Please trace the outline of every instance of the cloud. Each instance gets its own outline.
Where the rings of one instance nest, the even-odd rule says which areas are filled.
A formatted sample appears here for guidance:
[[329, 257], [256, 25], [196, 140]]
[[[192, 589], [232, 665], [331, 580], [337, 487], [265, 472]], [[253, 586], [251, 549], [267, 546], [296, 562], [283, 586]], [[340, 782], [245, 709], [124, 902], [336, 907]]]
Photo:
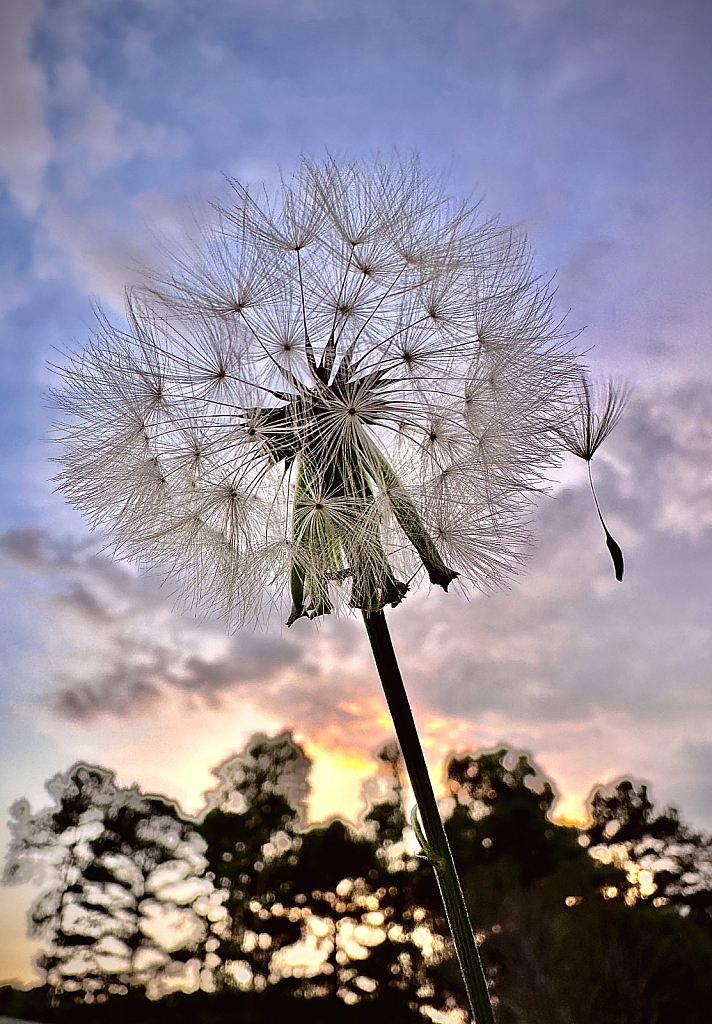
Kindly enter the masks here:
[[98, 85], [87, 66], [74, 55], [57, 64], [55, 69], [56, 85], [53, 97], [55, 103], [63, 107], [66, 121], [62, 128], [57, 156], [68, 165], [83, 165], [88, 176], [94, 176], [109, 167], [126, 162], [139, 154], [156, 157], [175, 149], [179, 136], [168, 131], [165, 125], [159, 123], [150, 125], [130, 116], [116, 104], [110, 102], [97, 92]]
[[282, 711], [304, 705], [308, 679], [315, 680], [322, 674], [310, 654], [307, 636], [266, 636], [246, 630], [231, 638], [219, 623], [180, 614], [172, 608], [165, 591], [155, 579], [139, 576], [129, 565], [96, 553], [97, 541], [56, 538], [42, 528], [11, 529], [0, 535], [0, 551], [7, 563], [31, 574], [35, 582], [32, 601], [44, 610], [45, 665], [55, 685], [46, 697], [60, 718], [88, 723], [102, 717], [135, 718], [150, 714], [157, 702], [183, 695], [194, 705], [219, 705], [225, 693], [242, 694], [245, 699], [258, 700], [263, 691]]
[[136, 225], [129, 214], [122, 218], [102, 207], [76, 212], [54, 196], [48, 196], [42, 222], [42, 232], [36, 248], [35, 273], [39, 279], [69, 279], [82, 294], [90, 294], [119, 312], [124, 312], [126, 288], [142, 281], [141, 267], [152, 264], [151, 241], [147, 232]]
[[[118, 3], [97, 21], [91, 0], [43, 6], [33, 1], [4, 5], [6, 47], [21, 119], [10, 123], [9, 175], [26, 210], [37, 210], [34, 277], [74, 283], [120, 308], [124, 286], [153, 255], [152, 242], [136, 225], [148, 215], [162, 224], [183, 220], [187, 206], [169, 197], [199, 181], [211, 192], [218, 169], [262, 179], [282, 160], [287, 171], [300, 148], [319, 153], [325, 139], [333, 149], [423, 145], [425, 160], [452, 153], [465, 190], [476, 172], [499, 206], [539, 218], [542, 242], [571, 255], [561, 274], [560, 301], [591, 327], [583, 343], [600, 342], [634, 377], [656, 372], [655, 365], [709, 369], [707, 335], [711, 309], [704, 286], [711, 241], [701, 191], [686, 163], [694, 145], [707, 152], [687, 112], [690, 75], [701, 64], [693, 26], [656, 1], [649, 34], [637, 32], [650, 7], [628, 3], [612, 20], [578, 12], [573, 0], [463, 6], [448, 2], [436, 12], [420, 1], [401, 18], [371, 0], [347, 8], [335, 2], [218, 4], [207, 21], [196, 4], [140, 3], [138, 19]], [[538, 506], [538, 547], [525, 577], [491, 598], [413, 597], [390, 618], [419, 717], [427, 725], [428, 742], [540, 744], [550, 762], [579, 780], [632, 758], [643, 765], [648, 747], [669, 751], [707, 730], [710, 644], [704, 602], [709, 574], [712, 497], [709, 475], [710, 400], [703, 386], [667, 387], [658, 395], [644, 394], [594, 465], [601, 501], [628, 560], [624, 585], [614, 580], [580, 464], [567, 469], [566, 484]], [[360, 622], [301, 623], [283, 637], [225, 636], [219, 624], [176, 614], [165, 589], [94, 553], [97, 545], [27, 528], [6, 533], [0, 543], [43, 621], [42, 652], [26, 668], [61, 721], [53, 729], [141, 731], [178, 706], [188, 723], [252, 708], [271, 720], [300, 727], [333, 753], [368, 749], [390, 731]], [[350, 59], [343, 67], [334, 56], [347, 35]], [[373, 97], [390, 97], [373, 120]], [[661, 109], [671, 133], [660, 136]]]
[[658, 460], [658, 475], [660, 499], [656, 521], [659, 528], [677, 535], [686, 535], [693, 539], [700, 539], [712, 529], [712, 472], [710, 456], [712, 449], [712, 394], [708, 386], [686, 385], [676, 391], [674, 416], [670, 416], [664, 402], [653, 402], [650, 412], [651, 425], [657, 434], [660, 453]]
[[69, 591], [59, 593], [54, 597], [54, 601], [57, 606], [73, 610], [81, 614], [85, 619], [93, 620], [97, 623], [108, 623], [111, 619], [111, 613], [105, 604], [82, 582], [76, 581], [70, 585]]
[[[149, 712], [160, 697], [160, 689], [150, 678], [145, 666], [133, 665], [128, 666], [117, 666], [105, 672], [101, 683], [91, 685], [78, 683], [73, 679], [70, 685], [56, 693], [53, 703], [54, 710], [61, 718], [77, 722], [90, 722], [103, 713], [124, 717]], [[63, 680], [60, 674], [58, 680]]]
[[[554, 496], [541, 499], [537, 519], [537, 547], [526, 574], [505, 592], [464, 600], [437, 592], [414, 594], [389, 618], [408, 688], [433, 759], [453, 746], [494, 746], [503, 743], [530, 749], [567, 792], [582, 798], [595, 780], [630, 771], [660, 780], [686, 744], [712, 742], [712, 696], [709, 685], [712, 639], [708, 611], [709, 574], [712, 567], [712, 521], [708, 518], [709, 484], [704, 458], [711, 402], [705, 385], [690, 383], [653, 396], [640, 395], [593, 463], [597, 489], [611, 530], [622, 545], [628, 566], [623, 584], [616, 583], [580, 460], [570, 466]], [[96, 542], [63, 540], [36, 529], [12, 530], [0, 537], [0, 551], [35, 576], [47, 618], [44, 664], [54, 683], [45, 698], [62, 719], [96, 731], [112, 720], [131, 729], [160, 718], [166, 705], [184, 708], [186, 730], [212, 710], [248, 708], [283, 726], [297, 728], [324, 756], [362, 762], [391, 732], [363, 629], [355, 618], [300, 624], [279, 635], [242, 632], [227, 637], [219, 623], [174, 612], [158, 584], [95, 552]], [[684, 769], [666, 779], [669, 793], [687, 793]]]
[[[707, 575], [712, 564], [712, 532], [707, 517], [710, 480], [704, 469], [704, 440], [697, 449], [690, 447], [689, 437], [706, 436], [711, 406], [707, 386], [690, 384], [657, 398], [641, 398], [593, 463], [599, 494], [610, 528], [622, 545], [628, 565], [625, 581], [617, 585], [580, 462], [580, 484], [566, 486], [540, 505], [536, 554], [528, 572], [511, 590], [446, 612], [447, 599], [435, 596], [434, 607], [418, 606], [405, 635], [422, 637], [418, 650], [426, 650], [425, 670], [414, 656], [412, 670], [423, 692], [431, 671], [438, 680], [445, 707], [452, 713], [462, 715], [470, 697], [462, 682], [471, 678], [485, 707], [500, 711], [513, 708], [532, 719], [564, 720], [605, 710], [620, 713], [634, 705], [639, 718], [682, 714], [677, 687], [685, 686], [691, 714], [712, 713], [712, 700], [701, 683], [711, 662], [712, 640], [707, 625]], [[450, 640], [439, 623], [448, 618]], [[416, 647], [406, 639], [406, 655]]]
[[711, 822], [712, 816], [712, 739], [684, 743], [680, 748], [673, 762], [671, 773], [677, 782], [676, 786], [686, 820]]
[[[136, 224], [136, 211], [132, 208], [133, 190], [125, 185], [117, 171], [137, 158], [153, 161], [176, 159], [187, 146], [187, 135], [155, 118], [133, 117], [122, 91], [108, 96], [100, 62], [88, 63], [81, 58], [92, 35], [86, 19], [93, 5], [81, 2], [45, 7], [43, 0], [7, 0], [0, 8], [0, 176], [25, 216], [33, 218], [34, 278], [40, 280], [70, 278], [82, 293], [93, 292], [121, 310], [125, 285], [137, 279], [139, 264], [150, 263], [151, 241], [147, 230]], [[7, 263], [5, 308], [27, 298], [26, 280], [10, 281], [14, 264]], [[107, 185], [106, 172], [113, 172]]]
[[0, 135], [2, 142], [0, 149], [0, 172], [4, 178], [10, 193], [27, 215], [34, 214], [40, 202], [44, 186], [44, 179], [52, 149], [51, 138], [45, 121], [46, 81], [42, 72], [30, 58], [30, 41], [34, 23], [43, 10], [43, 0], [5, 0], [0, 7]]
[[695, 201], [690, 186], [677, 194], [649, 200], [633, 210], [612, 192], [611, 197], [619, 211], [616, 223], [605, 224], [607, 232], [580, 238], [561, 267], [559, 299], [562, 306], [575, 310], [576, 322], [587, 325], [582, 342], [595, 347], [590, 357], [597, 361], [604, 352], [609, 368], [613, 365], [635, 381], [659, 378], [664, 389], [674, 378], [679, 384], [692, 377], [712, 377], [708, 328], [712, 318], [712, 301], [709, 285], [709, 268], [712, 255], [712, 237], [706, 200]]
[[40, 528], [30, 527], [12, 528], [0, 535], [0, 551], [14, 562], [25, 568], [38, 569], [47, 565], [47, 557], [44, 545], [48, 538], [46, 532]]
[[[239, 694], [259, 703], [259, 690], [267, 685], [272, 694], [278, 689], [282, 706], [285, 711], [290, 703], [287, 696], [289, 689], [301, 689], [301, 680], [290, 685], [284, 676], [304, 669], [302, 649], [295, 642], [277, 638], [258, 638], [246, 636], [225, 643], [225, 648], [217, 657], [185, 652], [180, 635], [165, 644], [131, 634], [114, 621], [109, 630], [102, 660], [96, 659], [86, 681], [77, 681], [75, 667], [58, 672], [55, 678], [60, 688], [53, 694], [53, 708], [61, 718], [88, 723], [105, 715], [121, 718], [139, 717], [149, 713], [159, 700], [172, 700], [182, 692], [194, 699], [192, 703], [220, 707], [224, 693]], [[80, 607], [85, 615], [87, 602], [83, 597]]]

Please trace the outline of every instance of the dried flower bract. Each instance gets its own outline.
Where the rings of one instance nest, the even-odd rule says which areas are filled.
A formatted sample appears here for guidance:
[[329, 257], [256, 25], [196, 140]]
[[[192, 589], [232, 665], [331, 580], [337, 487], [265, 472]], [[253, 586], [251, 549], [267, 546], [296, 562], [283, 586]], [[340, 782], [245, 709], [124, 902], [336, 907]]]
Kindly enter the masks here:
[[445, 588], [457, 577], [480, 586], [493, 586], [518, 564], [526, 544], [527, 498], [559, 455], [562, 417], [577, 376], [572, 354], [551, 312], [551, 292], [532, 275], [526, 239], [446, 197], [416, 162], [396, 159], [366, 165], [302, 160], [294, 178], [269, 197], [234, 182], [230, 201], [215, 208], [212, 225], [172, 257], [170, 274], [127, 296], [127, 323], [119, 328], [103, 317], [89, 346], [62, 370], [66, 382], [55, 398], [63, 411], [60, 489], [107, 534], [118, 551], [179, 581], [187, 600], [227, 616], [234, 625], [264, 614], [291, 591], [291, 622], [302, 615], [318, 616], [344, 604], [370, 611], [397, 604], [419, 575]]

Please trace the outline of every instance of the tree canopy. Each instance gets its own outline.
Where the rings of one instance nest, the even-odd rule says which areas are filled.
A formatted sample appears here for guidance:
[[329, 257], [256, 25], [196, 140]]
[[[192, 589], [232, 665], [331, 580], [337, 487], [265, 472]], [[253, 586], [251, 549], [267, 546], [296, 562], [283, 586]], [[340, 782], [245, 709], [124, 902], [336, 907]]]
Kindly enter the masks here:
[[[200, 816], [190, 819], [169, 799], [118, 785], [113, 772], [82, 763], [48, 782], [52, 806], [35, 813], [23, 799], [15, 803], [5, 881], [37, 881], [43, 888], [31, 911], [30, 929], [45, 945], [38, 962], [45, 984], [27, 994], [2, 989], [0, 1012], [57, 1021], [126, 1019], [127, 1012], [144, 1021], [263, 1020], [285, 1013], [293, 1020], [368, 1021], [464, 1020], [465, 1002], [432, 872], [408, 824], [408, 797], [399, 749], [392, 741], [378, 751], [366, 810], [357, 826], [337, 818], [306, 827], [310, 761], [288, 732], [274, 737], [255, 735], [244, 751], [214, 768], [216, 783]], [[525, 754], [502, 750], [452, 754], [445, 764], [443, 810], [449, 839], [479, 928], [478, 939], [500, 1024], [610, 1024], [706, 1022], [712, 993], [712, 900], [710, 838], [683, 825], [675, 809], [656, 810], [645, 787], [626, 780], [592, 793], [589, 826], [578, 829], [552, 819], [555, 789]]]

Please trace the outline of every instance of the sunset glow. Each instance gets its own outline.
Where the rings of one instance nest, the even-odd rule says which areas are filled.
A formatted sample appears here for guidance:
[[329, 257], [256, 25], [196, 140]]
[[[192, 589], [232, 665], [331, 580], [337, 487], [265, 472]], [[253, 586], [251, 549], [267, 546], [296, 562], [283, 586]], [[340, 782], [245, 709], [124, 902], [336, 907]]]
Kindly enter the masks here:
[[[527, 509], [528, 527], [501, 542], [523, 552], [521, 571], [503, 587], [414, 587], [386, 615], [438, 798], [443, 799], [443, 762], [450, 752], [522, 751], [554, 787], [553, 819], [579, 827], [588, 824], [587, 799], [594, 788], [625, 778], [649, 785], [656, 807], [671, 805], [697, 830], [712, 825], [712, 633], [709, 620], [709, 582], [712, 575], [712, 418], [710, 137], [709, 6], [696, 2], [539, 0], [374, 2], [217, 0], [209, 5], [131, 0], [4, 0], [0, 7], [0, 246], [0, 307], [2, 456], [0, 498], [2, 810], [24, 796], [35, 811], [49, 804], [45, 782], [81, 762], [114, 770], [118, 784], [163, 794], [197, 815], [217, 781], [211, 769], [244, 750], [252, 735], [291, 731], [313, 762], [308, 823], [339, 816], [358, 824], [368, 789], [384, 770], [375, 755], [394, 733], [360, 614], [327, 615], [229, 631], [218, 615], [179, 610], [174, 585], [110, 557], [103, 540], [56, 492], [52, 416], [45, 396], [57, 379], [49, 367], [86, 346], [97, 305], [122, 324], [125, 289], [164, 273], [168, 251], [192, 235], [211, 200], [231, 201], [230, 179], [270, 189], [291, 174], [301, 158], [419, 156], [423, 167], [458, 201], [481, 202], [481, 214], [523, 227], [535, 251], [533, 268], [556, 289], [554, 308], [595, 379], [628, 381], [633, 393], [617, 428], [596, 455], [595, 485], [609, 528], [625, 554], [625, 578], [616, 580], [582, 460], [569, 452]], [[24, 917], [39, 888], [30, 883], [2, 892], [0, 976], [37, 981]], [[665, 900], [641, 872], [628, 882], [629, 899]]]

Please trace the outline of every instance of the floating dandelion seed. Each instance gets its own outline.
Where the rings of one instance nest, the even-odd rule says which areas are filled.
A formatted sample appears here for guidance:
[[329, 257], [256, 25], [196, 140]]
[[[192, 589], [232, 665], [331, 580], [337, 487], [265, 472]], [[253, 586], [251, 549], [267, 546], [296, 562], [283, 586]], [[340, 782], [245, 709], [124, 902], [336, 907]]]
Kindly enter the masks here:
[[[551, 292], [532, 273], [525, 238], [480, 217], [476, 207], [451, 202], [413, 160], [344, 165], [330, 159], [320, 165], [306, 160], [272, 200], [235, 182], [233, 203], [217, 207], [215, 223], [197, 242], [173, 254], [171, 274], [128, 296], [126, 329], [102, 319], [91, 344], [62, 370], [66, 385], [55, 398], [68, 417], [59, 430], [63, 451], [59, 487], [124, 554], [178, 582], [187, 600], [223, 614], [234, 626], [262, 616], [291, 594], [288, 624], [350, 606], [361, 610], [417, 801], [423, 848], [435, 868], [475, 1018], [491, 1023], [492, 1011], [471, 927], [382, 609], [399, 603], [419, 577], [446, 589], [453, 580], [491, 588], [517, 567], [526, 547], [530, 496], [560, 457], [562, 429], [580, 371], [551, 309]], [[588, 403], [584, 427], [602, 440], [616, 410], [596, 421]]]
[[617, 386], [610, 380], [604, 388], [593, 391], [585, 375], [583, 375], [574, 413], [569, 422], [558, 431], [564, 446], [576, 456], [586, 461], [589, 481], [596, 509], [606, 537], [606, 543], [613, 562], [616, 580], [622, 582], [624, 571], [624, 561], [622, 551], [606, 526], [594, 487], [591, 470], [591, 462], [595, 453], [616, 426], [629, 398], [629, 390], [625, 385]]

